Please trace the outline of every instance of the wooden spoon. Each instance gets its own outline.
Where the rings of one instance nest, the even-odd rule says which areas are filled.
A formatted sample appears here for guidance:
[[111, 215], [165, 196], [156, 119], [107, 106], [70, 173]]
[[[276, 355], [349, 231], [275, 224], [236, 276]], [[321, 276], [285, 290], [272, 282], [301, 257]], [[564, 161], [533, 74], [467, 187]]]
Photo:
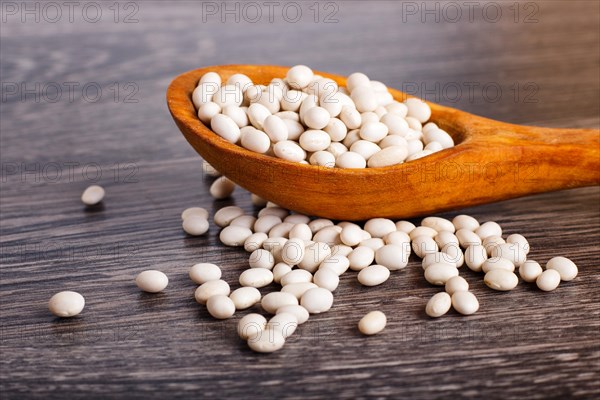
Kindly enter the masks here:
[[[246, 189], [285, 208], [310, 215], [343, 220], [361, 220], [375, 217], [406, 218], [502, 200], [542, 192], [600, 184], [600, 131], [591, 129], [555, 129], [514, 125], [480, 117], [458, 110], [430, 103], [432, 111], [431, 119], [452, 136], [456, 146], [417, 160], [394, 166], [381, 168], [351, 169], [329, 168], [300, 164], [252, 152], [221, 138], [200, 122], [190, 96], [201, 76], [210, 71], [218, 72], [224, 81], [234, 73], [244, 73], [256, 83], [268, 84], [272, 78], [284, 78], [289, 67], [248, 65], [210, 66], [187, 72], [174, 78], [167, 91], [168, 107], [177, 125], [187, 140], [204, 159], [229, 178]], [[345, 78], [321, 72], [315, 72], [336, 81], [340, 85], [345, 85]], [[402, 92], [390, 89], [394, 98], [400, 102], [410, 97]]]

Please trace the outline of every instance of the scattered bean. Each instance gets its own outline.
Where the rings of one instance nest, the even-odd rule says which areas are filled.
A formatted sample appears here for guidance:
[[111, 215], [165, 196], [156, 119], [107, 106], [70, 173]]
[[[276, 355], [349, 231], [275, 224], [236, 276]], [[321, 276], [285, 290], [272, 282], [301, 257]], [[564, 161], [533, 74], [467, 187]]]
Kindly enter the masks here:
[[167, 276], [163, 272], [155, 270], [146, 270], [137, 275], [135, 280], [138, 287], [142, 290], [146, 292], [152, 293], [156, 293], [160, 292], [166, 288], [169, 281]]
[[365, 335], [374, 335], [381, 332], [385, 327], [387, 323], [387, 319], [384, 313], [380, 311], [372, 311], [362, 317], [358, 324], [358, 328], [361, 333]]
[[52, 314], [59, 317], [72, 317], [81, 313], [85, 305], [85, 298], [80, 294], [73, 291], [62, 291], [52, 296], [49, 301], [48, 306]]

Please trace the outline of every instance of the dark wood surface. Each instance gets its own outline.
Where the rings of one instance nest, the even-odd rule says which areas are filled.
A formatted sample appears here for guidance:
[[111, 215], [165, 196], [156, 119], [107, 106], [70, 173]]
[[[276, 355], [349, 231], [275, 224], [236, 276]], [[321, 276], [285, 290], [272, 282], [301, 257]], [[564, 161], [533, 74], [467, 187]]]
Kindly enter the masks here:
[[[470, 213], [482, 221], [497, 220], [507, 233], [522, 233], [532, 244], [531, 258], [542, 262], [561, 254], [577, 262], [580, 276], [548, 294], [524, 283], [508, 294], [487, 290], [478, 274], [461, 270], [481, 302], [480, 312], [466, 318], [453, 312], [434, 321], [424, 315], [425, 301], [439, 289], [426, 284], [417, 258], [377, 289], [360, 287], [353, 272], [344, 275], [331, 312], [313, 317], [290, 338], [282, 351], [269, 355], [253, 354], [234, 332], [240, 313], [228, 321], [215, 321], [193, 299], [194, 286], [186, 276], [190, 265], [207, 260], [222, 265], [225, 279], [234, 286], [248, 259], [243, 250], [221, 247], [214, 225], [207, 237], [187, 238], [181, 229], [179, 215], [184, 208], [197, 205], [214, 210], [233, 202], [252, 212], [248, 194], [239, 188], [231, 201], [212, 201], [199, 159], [175, 127], [165, 106], [165, 90], [171, 79], [183, 71], [207, 65], [242, 63], [290, 65], [300, 63], [340, 74], [362, 71], [400, 90], [422, 83], [439, 95], [450, 83], [465, 89], [457, 102], [451, 95], [428, 99], [502, 121], [558, 127], [600, 127], [599, 4], [593, 1], [522, 2], [516, 24], [513, 2], [500, 2], [504, 14], [496, 24], [481, 17], [484, 2], [475, 8], [475, 21], [420, 21], [422, 10], [410, 16], [403, 1], [338, 1], [337, 23], [314, 23], [309, 2], [302, 2], [304, 13], [298, 24], [287, 23], [277, 13], [274, 23], [222, 22], [213, 16], [202, 22], [202, 2], [136, 2], [138, 23], [115, 23], [109, 2], [101, 2], [104, 17], [97, 23], [88, 23], [76, 12], [74, 22], [38, 23], [8, 14], [0, 26], [0, 70], [3, 95], [0, 114], [2, 173], [1, 192], [0, 349], [2, 398], [167, 398], [171, 397], [244, 398], [362, 398], [366, 397], [423, 398], [598, 398], [600, 361], [599, 191], [597, 187], [544, 194], [443, 214]], [[65, 91], [59, 102], [51, 102], [51, 88], [37, 103], [33, 95], [13, 94], [14, 84], [44, 87], [50, 83], [98, 83], [104, 89], [98, 102], [86, 101], [77, 88], [72, 102]], [[47, 301], [54, 292], [71, 289], [84, 294], [87, 304], [81, 316], [61, 321], [47, 312]], [[168, 289], [160, 295], [141, 294], [132, 281], [137, 272], [150, 268], [163, 270], [171, 277]], [[376, 308], [388, 314], [388, 326], [379, 336], [364, 338], [355, 329], [359, 317]], [[85, 210], [79, 200], [82, 189], [96, 181], [108, 190], [103, 207]], [[468, 82], [503, 88], [497, 102], [476, 89], [470, 98], [466, 90]], [[134, 10], [120, 3], [121, 19]], [[523, 21], [534, 10], [536, 22]], [[121, 90], [115, 102], [115, 81]]]

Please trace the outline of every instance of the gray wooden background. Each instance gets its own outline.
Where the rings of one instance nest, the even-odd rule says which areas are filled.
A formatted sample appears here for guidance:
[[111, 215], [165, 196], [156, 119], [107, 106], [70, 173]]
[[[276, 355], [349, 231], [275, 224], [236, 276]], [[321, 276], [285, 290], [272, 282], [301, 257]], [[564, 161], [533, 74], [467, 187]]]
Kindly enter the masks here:
[[[590, 398], [599, 396], [600, 193], [597, 187], [540, 195], [464, 210], [483, 220], [498, 220], [508, 233], [523, 233], [532, 244], [531, 258], [544, 262], [557, 254], [572, 258], [581, 268], [578, 278], [547, 294], [526, 283], [508, 294], [489, 291], [475, 273], [464, 272], [482, 306], [479, 312], [466, 318], [453, 312], [435, 321], [424, 316], [425, 301], [438, 290], [425, 282], [417, 259], [379, 288], [361, 288], [352, 272], [343, 277], [332, 311], [312, 318], [291, 337], [282, 351], [269, 355], [253, 354], [233, 331], [242, 312], [228, 321], [214, 321], [193, 299], [194, 286], [186, 276], [190, 265], [206, 260], [222, 265], [225, 279], [233, 284], [248, 260], [243, 250], [219, 246], [216, 226], [207, 237], [187, 238], [181, 229], [179, 213], [188, 206], [202, 206], [214, 210], [233, 203], [253, 212], [247, 192], [238, 189], [230, 201], [212, 201], [199, 159], [174, 125], [165, 105], [165, 91], [172, 77], [187, 70], [208, 65], [242, 63], [291, 65], [301, 63], [343, 75], [359, 70], [391, 86], [474, 113], [509, 122], [549, 126], [598, 128], [600, 124], [600, 8], [596, 1], [475, 1], [471, 7], [460, 2], [381, 1], [279, 2], [269, 22], [268, 6], [258, 1], [261, 17], [247, 3], [186, 1], [80, 2], [72, 6], [2, 1], [0, 33], [1, 127], [1, 192], [0, 349], [2, 398], [307, 398]], [[54, 292], [71, 289], [84, 294], [87, 303], [83, 314], [70, 320], [58, 320], [47, 312], [47, 301]], [[132, 281], [137, 273], [148, 268], [164, 270], [170, 277], [169, 289], [158, 295], [141, 294]], [[362, 338], [355, 327], [360, 316], [377, 308], [388, 314], [388, 327], [377, 337]], [[102, 184], [108, 192], [103, 207], [86, 211], [79, 201], [81, 191], [92, 182]]]

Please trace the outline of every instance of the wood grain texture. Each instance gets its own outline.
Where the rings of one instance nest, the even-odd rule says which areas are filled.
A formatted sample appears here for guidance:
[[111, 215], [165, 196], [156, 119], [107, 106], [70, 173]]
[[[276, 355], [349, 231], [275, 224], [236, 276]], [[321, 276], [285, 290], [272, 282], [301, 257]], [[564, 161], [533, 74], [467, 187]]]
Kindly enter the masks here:
[[[278, 18], [272, 23], [201, 21], [201, 2], [138, 2], [137, 24], [115, 23], [107, 7], [100, 23], [82, 21], [34, 24], [13, 17], [0, 24], [0, 75], [5, 95], [5, 83], [34, 83], [97, 82], [104, 91], [99, 102], [86, 101], [79, 90], [72, 102], [65, 93], [58, 103], [14, 94], [2, 99], [0, 114], [2, 174], [0, 197], [1, 232], [0, 305], [1, 398], [374, 398], [595, 398], [599, 397], [600, 262], [600, 190], [596, 187], [543, 194], [461, 210], [483, 221], [498, 220], [507, 234], [521, 232], [532, 244], [531, 258], [542, 262], [562, 254], [579, 264], [580, 276], [548, 294], [524, 283], [508, 294], [486, 289], [479, 274], [461, 271], [482, 303], [480, 312], [465, 318], [453, 312], [433, 322], [423, 314], [427, 299], [439, 290], [426, 284], [417, 258], [378, 288], [361, 288], [353, 272], [343, 276], [332, 310], [303, 324], [280, 352], [265, 356], [253, 354], [233, 331], [242, 313], [227, 321], [215, 321], [193, 300], [194, 287], [186, 273], [195, 262], [212, 261], [222, 265], [225, 279], [233, 285], [248, 262], [244, 251], [220, 246], [214, 225], [206, 237], [187, 238], [180, 227], [180, 211], [196, 204], [214, 210], [233, 203], [253, 212], [248, 193], [237, 189], [233, 199], [214, 202], [206, 192], [211, 181], [203, 177], [200, 159], [182, 137], [170, 117], [164, 99], [168, 83], [179, 73], [204, 66], [235, 63], [289, 65], [300, 63], [344, 75], [361, 70], [391, 86], [409, 92], [423, 83], [429, 100], [497, 120], [520, 124], [598, 129], [600, 125], [599, 27], [600, 11], [596, 1], [538, 2], [537, 23], [523, 23], [524, 4], [517, 24], [509, 8], [514, 2], [501, 2], [504, 17], [494, 24], [477, 17], [474, 22], [420, 21], [420, 15], [403, 20], [402, 1], [338, 2], [337, 24], [314, 23], [309, 9], [296, 25]], [[74, 288], [85, 296], [88, 305], [79, 317], [64, 322], [49, 315], [46, 302], [54, 292]], [[134, 275], [148, 267], [165, 271], [172, 281], [166, 293], [156, 296], [141, 294], [134, 285]], [[362, 315], [377, 308], [388, 314], [388, 325], [382, 335], [361, 338], [355, 326]], [[83, 188], [97, 182], [108, 190], [102, 207], [86, 210], [78, 200]], [[476, 89], [470, 97], [464, 85], [475, 82], [481, 87], [494, 82], [503, 93], [495, 102]], [[464, 89], [458, 100], [442, 92], [451, 82]], [[136, 103], [124, 101], [129, 81], [137, 85]], [[116, 81], [121, 91], [116, 102], [111, 87]], [[528, 82], [538, 92], [523, 89]]]
[[[429, 102], [432, 112], [431, 120], [454, 137], [455, 146], [433, 154], [426, 158], [383, 168], [343, 169], [300, 164], [253, 152], [222, 138], [213, 132], [199, 120], [192, 99], [192, 94], [201, 77], [208, 72], [218, 72], [223, 82], [236, 73], [243, 73], [256, 83], [266, 85], [273, 79], [285, 77], [288, 67], [263, 65], [229, 65], [225, 66], [211, 66], [187, 72], [175, 78], [167, 90], [167, 105], [178, 127], [195, 150], [214, 167], [247, 190], [293, 211], [315, 216], [343, 220], [362, 220], [379, 217], [404, 218], [420, 216], [548, 191], [596, 185], [600, 184], [600, 130], [586, 129], [555, 129], [508, 124], [480, 117], [452, 108]], [[316, 70], [319, 75], [332, 79], [341, 86], [346, 86], [345, 77]], [[409, 97], [403, 92], [389, 88], [396, 101], [402, 101]], [[438, 196], [428, 196], [435, 191]]]

